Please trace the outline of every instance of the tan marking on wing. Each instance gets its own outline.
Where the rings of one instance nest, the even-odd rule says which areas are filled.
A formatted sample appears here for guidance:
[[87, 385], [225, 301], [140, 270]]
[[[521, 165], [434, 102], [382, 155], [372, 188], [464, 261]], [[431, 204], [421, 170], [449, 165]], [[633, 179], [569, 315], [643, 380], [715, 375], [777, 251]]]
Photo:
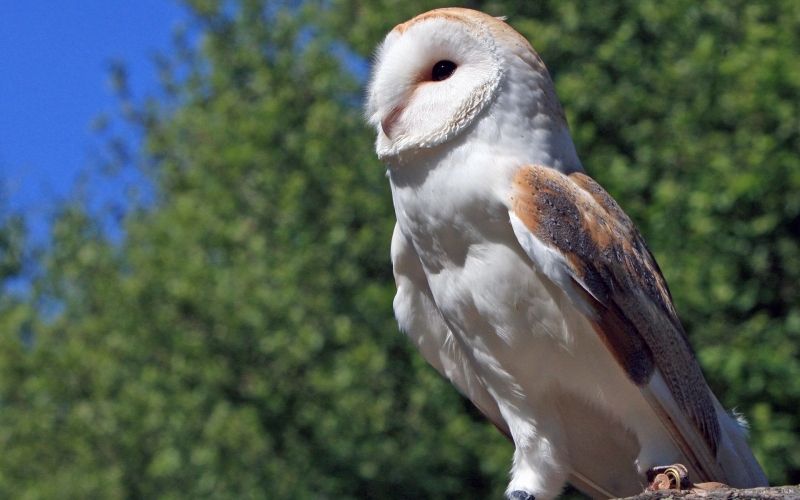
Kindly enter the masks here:
[[642, 237], [628, 217], [602, 187], [584, 173], [573, 173], [568, 176], [553, 169], [530, 164], [521, 169], [514, 179], [513, 211], [533, 235], [548, 246], [559, 251], [566, 257], [575, 286], [597, 313], [597, 318], [590, 320], [599, 336], [632, 381], [641, 387], [647, 384], [655, 367], [659, 369], [675, 401], [700, 433], [715, 457], [720, 437], [720, 430], [712, 398], [694, 354], [677, 317], [665, 280]]

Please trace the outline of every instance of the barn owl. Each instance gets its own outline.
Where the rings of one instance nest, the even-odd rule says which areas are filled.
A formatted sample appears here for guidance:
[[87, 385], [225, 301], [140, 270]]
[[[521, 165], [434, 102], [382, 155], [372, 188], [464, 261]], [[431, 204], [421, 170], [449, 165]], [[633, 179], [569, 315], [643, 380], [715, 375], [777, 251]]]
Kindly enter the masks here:
[[595, 498], [622, 497], [641, 493], [647, 472], [673, 464], [684, 464], [690, 480], [722, 482], [739, 488], [766, 485], [766, 477], [748, 447], [740, 421], [724, 411], [706, 383], [674, 309], [667, 285], [641, 235], [615, 201], [584, 171], [573, 144], [568, 125], [545, 65], [529, 43], [502, 20], [467, 9], [439, 9], [420, 15], [392, 29], [378, 49], [367, 95], [366, 116], [377, 132], [376, 153], [387, 166], [397, 221], [390, 247], [397, 286], [394, 308], [399, 325], [429, 363], [466, 395], [496, 427], [513, 441], [515, 449], [507, 496], [514, 500], [551, 500], [568, 481]]

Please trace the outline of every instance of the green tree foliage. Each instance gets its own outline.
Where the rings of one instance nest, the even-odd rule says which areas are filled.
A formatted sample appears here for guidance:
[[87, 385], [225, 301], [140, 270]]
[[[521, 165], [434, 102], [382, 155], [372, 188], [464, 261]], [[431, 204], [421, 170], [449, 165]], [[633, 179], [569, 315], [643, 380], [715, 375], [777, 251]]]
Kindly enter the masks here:
[[[142, 154], [157, 190], [157, 204], [128, 215], [124, 242], [112, 244], [78, 202], [64, 207], [53, 229], [54, 244], [35, 258], [39, 269], [29, 300], [5, 295], [0, 303], [0, 494], [9, 498], [409, 498], [501, 498], [512, 447], [416, 354], [395, 326], [390, 308], [394, 290], [388, 253], [393, 217], [389, 190], [360, 114], [359, 76], [348, 72], [340, 56], [344, 46], [366, 58], [389, 28], [437, 4], [388, 0], [288, 4], [194, 0], [187, 3], [202, 39], [197, 48], [176, 50], [177, 66], [166, 70], [165, 88], [173, 97], [131, 111], [147, 138]], [[752, 444], [773, 482], [800, 482], [800, 191], [800, 5], [789, 0], [761, 3], [543, 0], [539, 2], [488, 2], [469, 5], [502, 16], [533, 42], [551, 69], [586, 169], [610, 190], [641, 228], [660, 262], [712, 387], [727, 407], [735, 406], [752, 421]], [[20, 270], [20, 223], [9, 220], [0, 234], [0, 277], [11, 278]]]

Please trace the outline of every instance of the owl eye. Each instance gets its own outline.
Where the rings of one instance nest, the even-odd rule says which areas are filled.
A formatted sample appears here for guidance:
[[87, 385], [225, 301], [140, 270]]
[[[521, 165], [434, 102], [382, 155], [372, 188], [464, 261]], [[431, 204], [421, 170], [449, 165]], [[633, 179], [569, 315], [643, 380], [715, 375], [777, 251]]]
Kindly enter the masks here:
[[433, 81], [442, 81], [447, 79], [453, 74], [457, 67], [457, 65], [451, 61], [446, 60], [442, 60], [434, 64], [432, 71], [431, 77]]

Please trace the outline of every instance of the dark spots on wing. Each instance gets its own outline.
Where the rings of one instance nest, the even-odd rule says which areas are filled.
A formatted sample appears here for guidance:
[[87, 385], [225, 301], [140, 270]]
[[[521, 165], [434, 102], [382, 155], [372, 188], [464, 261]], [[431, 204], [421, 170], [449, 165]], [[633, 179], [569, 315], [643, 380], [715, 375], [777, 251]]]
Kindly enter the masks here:
[[607, 307], [601, 304], [581, 287], [577, 284], [576, 289], [583, 297], [597, 312], [599, 317], [592, 325], [599, 337], [619, 364], [623, 367], [628, 378], [639, 387], [648, 383], [655, 369], [655, 363], [653, 355], [648, 345], [637, 329], [636, 325], [627, 317], [616, 303], [609, 301]]
[[692, 419], [715, 453], [718, 445], [720, 432], [715, 409], [698, 364], [674, 310], [666, 282], [642, 237], [631, 221], [614, 200], [593, 180], [584, 174], [576, 173], [567, 176], [553, 169], [532, 165], [522, 169], [515, 179], [514, 212], [532, 233], [541, 241], [561, 251], [568, 260], [576, 289], [593, 308], [598, 316], [591, 322], [599, 337], [623, 369], [630, 380], [639, 385], [647, 384], [657, 365], [677, 403]]
[[582, 294], [585, 286], [585, 298], [598, 312], [598, 334], [635, 384], [642, 385], [648, 382], [655, 368], [652, 353], [633, 322], [612, 299], [618, 291], [636, 287], [631, 281], [638, 273], [647, 273], [646, 267], [626, 242], [632, 226], [626, 216], [620, 221], [619, 213], [610, 214], [616, 224], [611, 224], [602, 207], [579, 193], [580, 186], [565, 180], [563, 175], [551, 169], [538, 168], [525, 170], [522, 178], [518, 178], [517, 185], [525, 189], [531, 196], [523, 197], [528, 203], [517, 202], [515, 212], [540, 240], [547, 242], [562, 251], [572, 265], [576, 277], [584, 286], [576, 285], [576, 289]]
[[586, 264], [601, 258], [608, 259], [609, 250], [613, 252], [613, 248], [601, 248], [592, 237], [592, 232], [588, 230], [573, 197], [559, 189], [544, 190], [536, 196], [539, 203], [538, 212], [548, 214], [540, 219], [540, 225], [536, 232], [536, 236], [553, 244], [568, 255], [573, 264], [579, 268], [580, 277], [586, 284], [594, 295], [604, 302], [608, 299], [608, 291], [605, 285], [605, 278], [609, 278], [602, 268]]
[[[579, 173], [573, 173], [568, 176], [579, 187], [590, 194], [601, 210], [594, 210], [598, 223], [603, 229], [612, 233], [616, 242], [612, 244], [614, 255], [610, 261], [620, 265], [624, 264], [629, 271], [628, 275], [637, 281], [639, 286], [656, 305], [672, 320], [677, 318], [667, 284], [657, 264], [643, 238], [632, 222], [611, 196], [595, 181], [585, 174]], [[611, 216], [614, 224], [609, 224], [603, 215], [603, 211]]]

